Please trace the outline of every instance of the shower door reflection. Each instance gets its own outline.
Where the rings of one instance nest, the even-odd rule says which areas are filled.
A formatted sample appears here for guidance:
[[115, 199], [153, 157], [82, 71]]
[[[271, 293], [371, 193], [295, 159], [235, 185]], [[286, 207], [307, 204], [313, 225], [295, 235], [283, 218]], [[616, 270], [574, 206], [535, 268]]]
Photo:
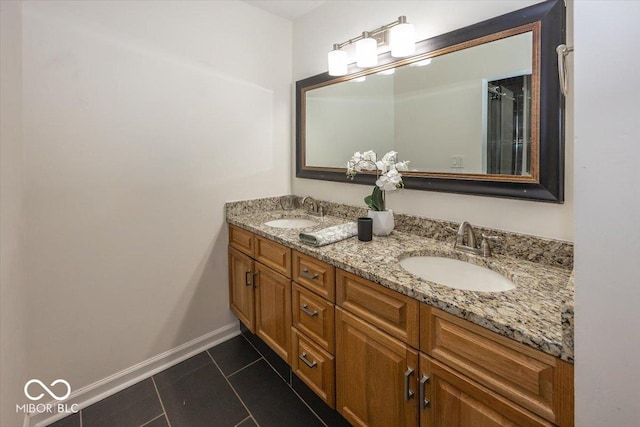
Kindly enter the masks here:
[[531, 151], [530, 113], [531, 109], [531, 74], [527, 74], [518, 76], [487, 81], [487, 96], [486, 151], [485, 155], [486, 173], [490, 174], [511, 175], [530, 175]]

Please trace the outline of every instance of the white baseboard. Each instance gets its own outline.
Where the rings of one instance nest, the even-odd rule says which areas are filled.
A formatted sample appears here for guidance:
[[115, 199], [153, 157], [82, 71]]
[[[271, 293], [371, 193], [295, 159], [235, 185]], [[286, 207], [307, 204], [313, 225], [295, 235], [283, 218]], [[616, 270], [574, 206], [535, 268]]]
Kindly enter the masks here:
[[[63, 402], [69, 407], [75, 404], [81, 409], [85, 408], [130, 386], [156, 374], [218, 344], [234, 337], [240, 334], [239, 322], [235, 322], [220, 328], [186, 343], [151, 358], [115, 374], [74, 391], [69, 398]], [[65, 413], [55, 414], [44, 412], [27, 416], [23, 427], [43, 427], [69, 415]], [[49, 403], [59, 403], [54, 401]]]

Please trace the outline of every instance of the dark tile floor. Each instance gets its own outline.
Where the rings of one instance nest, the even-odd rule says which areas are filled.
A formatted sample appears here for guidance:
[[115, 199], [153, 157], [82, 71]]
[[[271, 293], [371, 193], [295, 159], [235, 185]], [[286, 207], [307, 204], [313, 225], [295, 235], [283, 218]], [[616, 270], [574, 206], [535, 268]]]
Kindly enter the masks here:
[[273, 355], [268, 355], [266, 360], [244, 336], [240, 335], [157, 374], [55, 423], [50, 427], [234, 427], [238, 426], [245, 427], [321, 427], [325, 425], [289, 385], [290, 377], [285, 380], [267, 361]]

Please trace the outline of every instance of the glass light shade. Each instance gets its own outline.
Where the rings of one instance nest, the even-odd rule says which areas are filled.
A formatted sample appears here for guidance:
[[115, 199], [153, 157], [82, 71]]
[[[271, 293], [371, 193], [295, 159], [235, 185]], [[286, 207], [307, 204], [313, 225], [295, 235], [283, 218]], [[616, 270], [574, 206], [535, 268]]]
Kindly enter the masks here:
[[328, 53], [328, 74], [332, 76], [343, 76], [348, 74], [347, 52], [340, 50], [333, 50]]
[[404, 57], [409, 56], [415, 53], [415, 28], [413, 24], [406, 23], [402, 23], [390, 29], [389, 38], [390, 36], [391, 56], [394, 57]]
[[376, 66], [378, 62], [377, 49], [377, 42], [374, 38], [367, 37], [356, 42], [356, 52], [357, 66], [361, 68], [371, 67]]

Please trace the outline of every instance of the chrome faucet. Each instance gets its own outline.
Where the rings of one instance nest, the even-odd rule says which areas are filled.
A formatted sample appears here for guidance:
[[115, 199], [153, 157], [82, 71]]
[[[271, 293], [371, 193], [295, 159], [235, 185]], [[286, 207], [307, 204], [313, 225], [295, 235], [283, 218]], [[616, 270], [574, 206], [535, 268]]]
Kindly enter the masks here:
[[455, 241], [453, 246], [454, 250], [457, 250], [487, 257], [491, 256], [491, 249], [489, 241], [496, 241], [500, 238], [496, 236], [488, 236], [483, 233], [481, 243], [479, 247], [476, 242], [477, 239], [473, 228], [469, 222], [465, 221], [460, 224], [457, 232]]
[[323, 207], [322, 206], [318, 206], [317, 201], [310, 196], [304, 196], [302, 199], [301, 203], [301, 207], [304, 207], [306, 201], [309, 200], [312, 204], [311, 210], [308, 211], [308, 214], [315, 216], [323, 217], [324, 215]]

